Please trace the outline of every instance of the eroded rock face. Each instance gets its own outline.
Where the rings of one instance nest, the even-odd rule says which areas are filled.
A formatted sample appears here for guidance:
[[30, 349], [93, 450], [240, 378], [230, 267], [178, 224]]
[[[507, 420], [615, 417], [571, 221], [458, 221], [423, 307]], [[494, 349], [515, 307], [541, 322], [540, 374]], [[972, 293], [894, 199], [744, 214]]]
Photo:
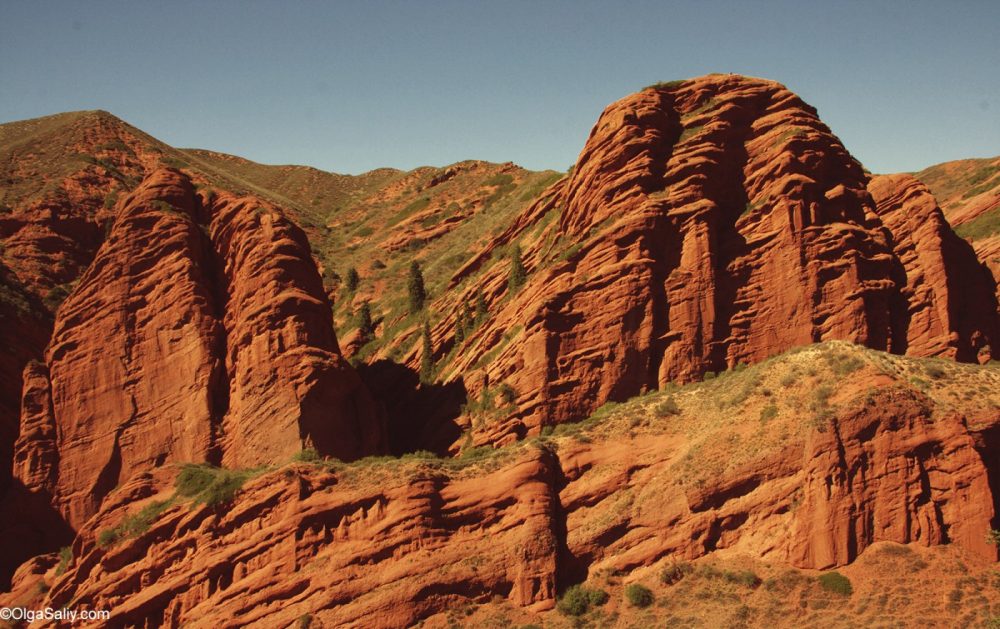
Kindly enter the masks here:
[[904, 175], [875, 176], [869, 185], [881, 221], [892, 234], [893, 252], [903, 268], [906, 277], [900, 292], [908, 303], [906, 353], [921, 356], [943, 356], [966, 362], [987, 361], [993, 357], [993, 344], [998, 340], [996, 310], [996, 282], [989, 270], [983, 266], [972, 247], [952, 231], [928, 189], [913, 176]]
[[[334, 626], [406, 626], [434, 612], [470, 600], [487, 600], [496, 593], [524, 606], [551, 607], [555, 595], [559, 541], [551, 526], [557, 515], [557, 462], [548, 452], [539, 451], [490, 474], [462, 479], [424, 468], [405, 478], [363, 472], [364, 478], [348, 482], [338, 473], [296, 468], [249, 482], [242, 499], [230, 508], [174, 506], [144, 535], [106, 552], [83, 538], [75, 551], [83, 558], [53, 588], [52, 599], [113, 609], [112, 624], [163, 626], [199, 625], [284, 626], [320, 608], [326, 609], [321, 622]], [[150, 475], [122, 488], [122, 496], [92, 523], [102, 528], [140, 505], [127, 505], [161, 490], [164, 479]]]
[[121, 202], [110, 234], [78, 286], [60, 308], [44, 367], [28, 367], [21, 435], [16, 446], [16, 475], [30, 491], [46, 491], [72, 526], [78, 527], [97, 510], [107, 493], [134, 475], [174, 461], [214, 461], [245, 467], [281, 461], [307, 446], [345, 459], [380, 450], [383, 437], [376, 409], [353, 370], [340, 357], [330, 318], [330, 310], [303, 234], [273, 207], [249, 198], [199, 198], [188, 178], [177, 170], [159, 169]]
[[[559, 439], [551, 445], [522, 445], [495, 461], [457, 471], [434, 464], [400, 461], [355, 468], [289, 467], [248, 482], [231, 506], [209, 507], [176, 502], [144, 533], [102, 549], [94, 537], [152, 501], [168, 498], [172, 479], [166, 468], [136, 479], [117, 491], [74, 543], [74, 557], [65, 576], [54, 578], [48, 602], [57, 607], [69, 601], [112, 610], [114, 621], [123, 624], [283, 626], [308, 613], [323, 625], [407, 626], [432, 614], [497, 597], [536, 610], [551, 608], [558, 589], [608, 570], [627, 572], [676, 558], [694, 559], [713, 553], [745, 555], [800, 568], [824, 569], [851, 563], [867, 546], [880, 541], [937, 545], [952, 542], [986, 561], [996, 561], [998, 551], [983, 538], [995, 515], [988, 469], [962, 414], [934, 412], [928, 397], [902, 386], [883, 386], [847, 404], [840, 413], [776, 447], [769, 447], [701, 484], [686, 479], [681, 466], [691, 449], [673, 430], [613, 438]], [[981, 427], [1000, 425], [996, 411], [977, 419]], [[708, 436], [725, 440], [727, 428]]]
[[222, 321], [226, 339], [225, 370], [229, 383], [226, 414], [222, 419], [222, 463], [232, 467], [249, 467], [280, 461], [307, 446], [345, 460], [384, 450], [385, 435], [380, 414], [360, 380], [341, 355], [332, 326], [332, 313], [303, 232], [271, 205], [252, 199], [219, 198], [211, 201], [208, 211], [212, 244], [216, 248], [225, 303]]
[[953, 413], [933, 418], [929, 401], [910, 391], [889, 389], [874, 397], [867, 406], [833, 423], [832, 430], [816, 434], [808, 445], [799, 484], [802, 499], [792, 526], [788, 551], [788, 562], [801, 567], [825, 568], [850, 563], [867, 546], [876, 541], [916, 542], [928, 546], [953, 542], [990, 561], [997, 560], [997, 546], [987, 542], [984, 532], [989, 530], [995, 514], [988, 470], [963, 417]]
[[[507, 383], [519, 393], [515, 420], [490, 427], [476, 437], [481, 442], [504, 442], [548, 424], [583, 418], [607, 400], [619, 401], [670, 382], [684, 382], [743, 363], [753, 363], [791, 347], [829, 339], [842, 339], [897, 353], [948, 356], [967, 361], [986, 355], [996, 332], [996, 312], [979, 306], [995, 300], [986, 277], [964, 284], [974, 262], [961, 252], [944, 220], [914, 225], [890, 198], [879, 211], [867, 190], [868, 176], [817, 116], [814, 109], [778, 83], [735, 76], [715, 75], [641, 91], [609, 106], [596, 124], [571, 175], [555, 186], [455, 278], [471, 274], [499, 247], [519, 242], [530, 277], [526, 286], [506, 304], [508, 263], [494, 264], [477, 282], [498, 314], [471, 336], [447, 373], [460, 378], [475, 366], [483, 366], [486, 384]], [[962, 290], [933, 290], [961, 283]], [[448, 334], [450, 320], [434, 332]]]

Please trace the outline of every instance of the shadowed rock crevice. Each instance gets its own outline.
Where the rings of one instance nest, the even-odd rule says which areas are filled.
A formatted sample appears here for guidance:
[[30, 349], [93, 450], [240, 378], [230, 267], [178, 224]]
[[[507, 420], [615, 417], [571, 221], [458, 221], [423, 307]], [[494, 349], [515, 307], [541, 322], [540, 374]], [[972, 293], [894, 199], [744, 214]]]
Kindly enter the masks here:
[[458, 440], [463, 428], [455, 421], [461, 414], [463, 405], [468, 402], [468, 397], [462, 380], [442, 384], [421, 383], [417, 371], [406, 366], [389, 360], [380, 360], [370, 364], [358, 365], [358, 373], [367, 388], [385, 410], [389, 452], [396, 456], [421, 450], [431, 451], [440, 456], [448, 455], [449, 446]]

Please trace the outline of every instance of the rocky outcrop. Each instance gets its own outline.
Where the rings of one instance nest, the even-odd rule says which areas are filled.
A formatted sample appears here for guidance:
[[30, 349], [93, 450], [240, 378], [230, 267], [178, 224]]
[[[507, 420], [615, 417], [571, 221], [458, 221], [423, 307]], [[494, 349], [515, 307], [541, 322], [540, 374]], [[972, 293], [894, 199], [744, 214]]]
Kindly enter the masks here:
[[937, 200], [948, 221], [955, 229], [957, 233], [971, 243], [979, 259], [991, 269], [994, 278], [1000, 278], [1000, 191], [1000, 157], [983, 159], [969, 159], [943, 163], [928, 168], [916, 174], [917, 178], [927, 185]]
[[94, 258], [112, 218], [115, 198], [132, 187], [155, 165], [163, 153], [152, 139], [103, 111], [71, 113], [0, 125], [0, 240], [0, 345], [6, 349], [0, 357], [0, 482], [0, 489], [6, 488], [17, 429], [22, 384], [21, 375], [27, 361], [41, 359], [52, 330], [54, 313]]
[[339, 355], [329, 308], [303, 234], [275, 208], [251, 198], [198, 198], [189, 179], [177, 170], [158, 169], [120, 203], [110, 234], [81, 281], [60, 308], [44, 367], [29, 366], [15, 471], [29, 492], [47, 492], [72, 526], [77, 527], [93, 514], [110, 491], [134, 475], [175, 461], [212, 461], [249, 467], [286, 459], [306, 446], [346, 459], [380, 450], [383, 437], [374, 406], [356, 375]]
[[972, 247], [953, 232], [927, 187], [910, 175], [875, 176], [869, 185], [880, 220], [891, 233], [893, 252], [906, 273], [900, 291], [908, 306], [906, 312], [906, 353], [922, 356], [943, 356], [966, 362], [989, 359], [992, 355], [992, 344], [999, 340], [997, 324], [996, 280], [978, 259]]
[[[321, 622], [334, 626], [407, 626], [439, 609], [499, 594], [522, 606], [550, 607], [556, 592], [558, 541], [551, 525], [557, 516], [557, 461], [545, 450], [539, 450], [492, 473], [466, 478], [419, 465], [405, 477], [387, 474], [385, 469], [362, 469], [352, 473], [295, 467], [249, 482], [236, 504], [218, 508], [180, 504], [165, 512], [147, 534], [108, 549], [99, 548], [88, 533], [73, 548], [78, 557], [65, 577], [54, 582], [50, 600], [113, 610], [112, 626], [285, 626], [318, 609], [326, 609]], [[162, 490], [163, 477], [145, 476], [122, 489], [123, 496], [91, 524], [100, 529], [113, 525], [124, 512], [143, 508], [141, 499]]]
[[[460, 299], [469, 302], [473, 289], [484, 291], [494, 317], [463, 343], [444, 375], [464, 379], [472, 368], [481, 367], [485, 377], [470, 379], [493, 386], [505, 383], [519, 393], [514, 420], [488, 426], [476, 440], [502, 443], [550, 424], [580, 419], [604, 403], [764, 358], [794, 346], [829, 339], [844, 339], [896, 353], [951, 356], [961, 360], [987, 359], [996, 331], [995, 310], [960, 316], [958, 310], [993, 301], [982, 273], [966, 285], [971, 260], [954, 250], [954, 236], [943, 221], [926, 237], [905, 232], [916, 226], [888, 211], [884, 222], [867, 190], [868, 176], [809, 106], [778, 83], [730, 75], [712, 76], [650, 88], [608, 106], [594, 128], [573, 171], [455, 276], [456, 283], [486, 268]], [[529, 283], [515, 295], [508, 294], [509, 255], [497, 259], [494, 252], [514, 244], [521, 246]], [[922, 264], [927, 283], [964, 287], [960, 290], [926, 292], [907, 282], [907, 263], [913, 273]], [[436, 346], [449, 347], [450, 319], [434, 330]], [[470, 385], [471, 398], [481, 391]]]
[[795, 566], [823, 568], [850, 563], [867, 545], [884, 540], [928, 546], [953, 542], [990, 561], [997, 560], [997, 547], [985, 538], [996, 516], [987, 467], [967, 426], [967, 419], [954, 413], [933, 418], [929, 399], [910, 391], [889, 389], [867, 399], [865, 406], [834, 422], [830, 431], [816, 434], [806, 448], [805, 472], [800, 478], [801, 500], [790, 533], [788, 559]]
[[[75, 604], [112, 610], [114, 624], [180, 626], [284, 626], [307, 614], [322, 626], [408, 626], [427, 616], [471, 603], [504, 602], [538, 611], [552, 607], [557, 591], [597, 575], [619, 575], [673, 561], [706, 557], [750, 557], [807, 569], [825, 569], [849, 564], [870, 545], [887, 541], [931, 546], [952, 543], [984, 561], [996, 561], [998, 549], [984, 540], [995, 515], [991, 482], [998, 464], [979, 453], [976, 434], [1000, 426], [1000, 413], [981, 404], [961, 412], [939, 408], [947, 393], [929, 395], [881, 372], [887, 364], [869, 354], [864, 367], [844, 379], [832, 410], [821, 423], [784, 409], [754, 438], [758, 392], [727, 412], [727, 418], [706, 423], [702, 415], [719, 393], [822, 364], [827, 347], [787, 357], [732, 384], [684, 389], [673, 395], [682, 405], [665, 419], [655, 410], [667, 396], [648, 396], [606, 416], [591, 432], [527, 443], [460, 461], [417, 459], [363, 461], [353, 465], [292, 465], [249, 481], [229, 505], [210, 507], [170, 497], [173, 471], [165, 467], [120, 487], [76, 540], [66, 575], [51, 578], [48, 605]], [[170, 501], [148, 530], [101, 548], [94, 538], [154, 502]], [[971, 385], [995, 384], [998, 374], [980, 367]], [[803, 381], [790, 394], [809, 393], [816, 385]], [[975, 432], [966, 413], [976, 408]]]
[[216, 395], [226, 396], [217, 403], [227, 409], [221, 419], [223, 464], [234, 467], [251, 467], [283, 460], [305, 447], [346, 460], [383, 451], [385, 438], [381, 415], [358, 377], [341, 355], [332, 326], [331, 310], [304, 233], [273, 206], [251, 198], [218, 197], [208, 205], [209, 227], [220, 273], [218, 284], [225, 314], [222, 319], [226, 347], [223, 372], [228, 382], [228, 391], [223, 387]]

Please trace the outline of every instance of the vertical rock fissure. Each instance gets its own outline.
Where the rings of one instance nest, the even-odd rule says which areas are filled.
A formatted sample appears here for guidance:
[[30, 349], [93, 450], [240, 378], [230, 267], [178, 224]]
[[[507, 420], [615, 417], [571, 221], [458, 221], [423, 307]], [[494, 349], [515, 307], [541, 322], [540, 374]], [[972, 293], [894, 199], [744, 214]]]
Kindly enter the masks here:
[[194, 219], [200, 233], [201, 252], [207, 267], [208, 292], [211, 299], [211, 307], [215, 322], [212, 337], [211, 355], [214, 361], [210, 378], [209, 391], [210, 444], [206, 454], [207, 461], [214, 465], [221, 465], [223, 452], [224, 428], [224, 419], [229, 411], [232, 377], [227, 367], [227, 357], [229, 353], [229, 334], [224, 322], [229, 300], [229, 281], [213, 237], [212, 224], [213, 213], [210, 199], [203, 199], [201, 195], [196, 195], [196, 212]]

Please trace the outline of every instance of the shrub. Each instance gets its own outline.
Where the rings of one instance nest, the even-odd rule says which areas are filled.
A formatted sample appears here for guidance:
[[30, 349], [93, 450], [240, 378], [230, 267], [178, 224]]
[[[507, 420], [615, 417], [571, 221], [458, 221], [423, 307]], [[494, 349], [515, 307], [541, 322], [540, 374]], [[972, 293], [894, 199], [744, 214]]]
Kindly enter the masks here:
[[741, 570], [743, 571], [731, 572], [728, 571], [724, 572], [724, 577], [730, 582], [745, 586], [752, 589], [758, 587], [761, 583], [761, 579], [753, 572], [749, 570]]
[[693, 568], [691, 564], [687, 562], [677, 562], [675, 561], [663, 569], [660, 574], [660, 578], [661, 582], [667, 585], [672, 585], [680, 581], [686, 576], [692, 572]]
[[513, 181], [513, 176], [505, 173], [501, 173], [492, 176], [483, 182], [483, 186], [503, 186], [511, 184]]
[[60, 560], [55, 572], [56, 576], [63, 575], [72, 559], [72, 548], [69, 546], [64, 546], [59, 551], [59, 556]]
[[298, 625], [299, 629], [307, 629], [311, 626], [312, 618], [310, 614], [305, 614], [300, 616], [298, 620]]
[[198, 465], [190, 464], [183, 467], [175, 482], [175, 488], [179, 494], [210, 506], [214, 506], [230, 502], [235, 494], [254, 473], [252, 470], [227, 470], [204, 464]]
[[428, 450], [421, 449], [401, 455], [400, 459], [437, 459], [438, 457], [435, 453]]
[[847, 354], [837, 352], [829, 353], [823, 355], [829, 366], [834, 373], [839, 376], [845, 376], [864, 367], [864, 362], [858, 357]]
[[680, 414], [680, 409], [673, 397], [671, 396], [660, 403], [656, 408], [656, 414], [662, 417]]
[[207, 465], [195, 465], [193, 464], [184, 466], [175, 481], [175, 488], [180, 495], [188, 497], [192, 497], [197, 495], [208, 488], [214, 480], [214, 475], [213, 468]]
[[776, 405], [772, 403], [767, 405], [761, 410], [760, 417], [760, 421], [765, 423], [776, 417], [778, 413], [778, 409]]
[[991, 529], [987, 532], [986, 539], [988, 544], [996, 545], [1000, 545], [1000, 530], [996, 529]]
[[560, 613], [569, 616], [580, 616], [586, 613], [591, 606], [603, 606], [609, 599], [609, 595], [605, 590], [584, 588], [580, 585], [574, 585], [567, 589], [557, 603], [557, 608]]
[[481, 288], [477, 288], [476, 295], [475, 320], [478, 322], [484, 321], [488, 313], [487, 305], [483, 294]]
[[101, 531], [98, 535], [97, 542], [99, 546], [104, 547], [114, 544], [123, 539], [132, 538], [145, 533], [156, 520], [171, 504], [172, 500], [156, 501], [150, 503], [137, 513], [126, 517], [115, 527]]
[[944, 369], [937, 365], [933, 364], [929, 364], [924, 366], [924, 370], [926, 375], [934, 379], [942, 379], [946, 377], [947, 373]]
[[359, 335], [362, 345], [374, 340], [375, 335], [375, 327], [372, 318], [370, 304], [366, 301], [361, 304], [357, 316]]
[[295, 454], [292, 460], [299, 462], [314, 462], [320, 459], [319, 453], [314, 448], [306, 448]]
[[606, 591], [599, 589], [587, 590], [587, 593], [589, 604], [593, 606], [602, 606], [606, 604], [610, 597]]
[[118, 540], [118, 536], [115, 529], [107, 529], [100, 531], [97, 537], [97, 544], [101, 547], [106, 547], [117, 542]]
[[503, 405], [508, 406], [515, 404], [517, 396], [517, 391], [510, 385], [505, 382], [498, 387], [497, 391], [499, 398]]
[[557, 606], [558, 611], [563, 614], [569, 616], [580, 616], [587, 612], [590, 601], [589, 595], [583, 588], [578, 585], [574, 585], [567, 589], [558, 601]]
[[665, 89], [669, 89], [674, 88], [679, 86], [685, 82], [684, 80], [672, 80], [674, 81], [661, 82], [655, 83], [644, 87], [642, 91], [653, 89], [656, 90]]
[[849, 579], [838, 572], [835, 571], [819, 575], [818, 580], [821, 587], [826, 590], [844, 596], [849, 596], [853, 593], [853, 589]]
[[705, 381], [711, 380], [715, 379], [717, 375], [715, 372], [709, 371], [704, 374], [703, 379]]
[[649, 607], [654, 602], [655, 598], [651, 590], [643, 585], [634, 583], [627, 586], [625, 590], [625, 595], [631, 605], [641, 608]]

